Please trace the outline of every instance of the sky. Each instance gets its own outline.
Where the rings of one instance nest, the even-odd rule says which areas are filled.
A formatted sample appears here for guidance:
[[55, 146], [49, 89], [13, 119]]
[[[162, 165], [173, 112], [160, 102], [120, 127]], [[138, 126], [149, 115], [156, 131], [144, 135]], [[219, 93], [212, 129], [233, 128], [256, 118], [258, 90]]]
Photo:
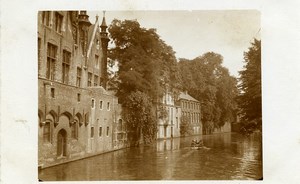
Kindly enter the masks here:
[[[207, 52], [214, 52], [223, 55], [223, 66], [229, 69], [230, 74], [238, 78], [238, 71], [243, 70], [243, 53], [248, 50], [254, 38], [260, 39], [260, 12], [255, 10], [203, 10], [201, 11], [107, 11], [105, 15], [108, 26], [113, 19], [126, 20], [136, 20], [140, 23], [141, 27], [150, 28], [155, 28], [160, 36], [167, 44], [171, 46], [176, 53], [176, 57], [179, 58], [193, 59]], [[90, 20], [93, 24], [95, 21], [95, 16], [98, 15], [101, 21], [103, 16], [103, 11], [88, 12]]]

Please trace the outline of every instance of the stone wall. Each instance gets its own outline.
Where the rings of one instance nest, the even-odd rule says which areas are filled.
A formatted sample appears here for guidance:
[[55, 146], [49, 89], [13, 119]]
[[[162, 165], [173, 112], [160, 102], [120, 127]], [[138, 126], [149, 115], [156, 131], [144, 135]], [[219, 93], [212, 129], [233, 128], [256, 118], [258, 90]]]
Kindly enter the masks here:
[[[114, 125], [120, 117], [120, 112], [117, 97], [106, 92], [102, 87], [80, 88], [50, 81], [45, 79], [39, 79], [39, 135], [38, 139], [39, 157], [39, 165], [45, 167], [93, 155], [110, 151], [115, 149], [113, 146], [113, 133], [115, 128]], [[63, 157], [57, 154], [58, 132], [63, 129], [66, 133], [66, 155]], [[50, 123], [50, 141], [45, 141], [44, 136], [44, 130], [46, 121]], [[77, 132], [77, 138], [71, 138], [71, 127], [75, 124]], [[51, 89], [54, 90], [54, 98], [51, 93]], [[100, 103], [102, 103], [102, 108], [100, 107]], [[80, 101], [78, 95], [78, 94], [80, 94]]]

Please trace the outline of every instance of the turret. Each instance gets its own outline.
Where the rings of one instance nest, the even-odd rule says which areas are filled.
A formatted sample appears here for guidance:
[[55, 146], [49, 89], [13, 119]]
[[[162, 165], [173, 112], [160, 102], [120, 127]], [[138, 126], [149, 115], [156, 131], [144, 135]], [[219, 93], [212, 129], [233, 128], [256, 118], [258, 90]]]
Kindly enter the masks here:
[[90, 20], [89, 22], [89, 17], [86, 12], [87, 11], [80, 11], [80, 12], [78, 16], [79, 31], [80, 35], [80, 43], [82, 50], [83, 53], [82, 53], [85, 58], [85, 68], [87, 64], [86, 54], [87, 54], [88, 35], [88, 29], [91, 24]]
[[101, 72], [102, 70], [101, 77], [101, 83], [100, 85], [104, 87], [106, 90], [107, 80], [107, 61], [107, 53], [109, 38], [108, 39], [108, 34], [107, 30], [106, 30], [108, 26], [107, 26], [105, 18], [105, 12], [103, 12], [103, 17], [102, 22], [100, 26], [101, 30], [100, 34], [102, 46], [103, 54], [101, 65]]

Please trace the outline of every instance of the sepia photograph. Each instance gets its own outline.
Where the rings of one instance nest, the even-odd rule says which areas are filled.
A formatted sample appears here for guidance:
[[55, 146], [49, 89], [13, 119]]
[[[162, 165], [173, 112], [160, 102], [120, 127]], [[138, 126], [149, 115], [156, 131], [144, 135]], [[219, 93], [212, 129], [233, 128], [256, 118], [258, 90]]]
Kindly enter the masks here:
[[300, 1], [222, 0], [201, 1], [193, 0], [151, 0], [121, 0], [33, 1], [2, 0], [0, 10], [0, 184], [19, 183], [23, 184], [46, 183], [201, 183], [265, 184], [299, 183], [300, 127], [300, 72], [300, 15], [299, 11]]
[[38, 11], [36, 15], [37, 23], [37, 44], [36, 57], [38, 89], [38, 109], [37, 138], [38, 144], [37, 169], [39, 181], [78, 181], [183, 180], [263, 180], [263, 129], [262, 106], [261, 12], [257, 10], [182, 10], [108, 11], [102, 10], [96, 11], [80, 10], [64, 11], [56, 10]]

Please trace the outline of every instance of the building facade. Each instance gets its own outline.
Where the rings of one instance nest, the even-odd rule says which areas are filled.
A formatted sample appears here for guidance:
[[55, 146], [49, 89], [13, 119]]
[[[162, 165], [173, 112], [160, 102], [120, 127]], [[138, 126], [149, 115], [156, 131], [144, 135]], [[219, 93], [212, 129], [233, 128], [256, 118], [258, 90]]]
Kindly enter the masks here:
[[[104, 16], [101, 25], [97, 16], [94, 24], [90, 23], [89, 18], [86, 11], [44, 11], [38, 13], [38, 104], [38, 119], [39, 123], [38, 134], [38, 163], [40, 167], [45, 167], [78, 159], [120, 148], [115, 146], [119, 142], [114, 135], [121, 120], [118, 100], [113, 94], [106, 90], [107, 76], [107, 46], [109, 41], [106, 22]], [[124, 138], [120, 141], [124, 142]]]
[[160, 139], [178, 137], [180, 136], [180, 124], [181, 110], [180, 105], [176, 104], [176, 99], [175, 99], [173, 94], [169, 92], [166, 92], [163, 96], [163, 97], [160, 104], [159, 105], [160, 111], [158, 123], [158, 127], [157, 138]]
[[192, 134], [196, 135], [197, 134], [202, 134], [202, 131], [203, 127], [201, 121], [201, 105], [199, 101], [195, 99], [186, 92], [181, 92], [179, 96], [179, 100], [181, 108], [181, 116], [182, 118], [186, 118], [189, 124], [192, 128]]

